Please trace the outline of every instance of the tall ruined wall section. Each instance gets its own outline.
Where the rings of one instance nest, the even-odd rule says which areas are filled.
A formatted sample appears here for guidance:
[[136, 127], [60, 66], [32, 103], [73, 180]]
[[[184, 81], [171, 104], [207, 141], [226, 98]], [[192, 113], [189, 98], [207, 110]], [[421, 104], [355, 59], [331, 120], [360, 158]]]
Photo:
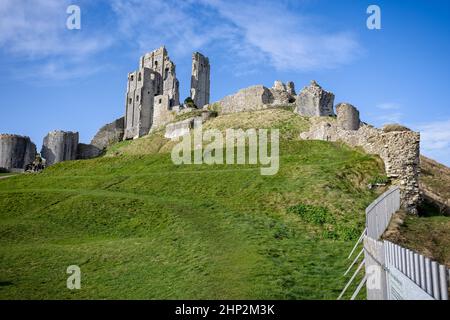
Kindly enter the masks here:
[[202, 108], [209, 103], [210, 99], [210, 68], [209, 59], [198, 52], [194, 52], [192, 59], [192, 65], [191, 88], [191, 97], [197, 107]]
[[161, 78], [159, 74], [148, 68], [145, 67], [137, 71], [129, 74], [127, 90], [127, 95], [125, 121], [125, 126], [124, 139], [133, 139], [148, 134], [152, 124], [153, 116], [154, 97], [161, 88]]
[[60, 162], [70, 160], [75, 160], [77, 157], [77, 155], [79, 136], [78, 132], [52, 131], [44, 137], [42, 146], [41, 155], [46, 161], [46, 165], [51, 165]]
[[420, 164], [420, 134], [412, 131], [398, 131], [386, 132], [363, 123], [357, 130], [348, 130], [344, 128], [333, 118], [311, 118], [312, 125], [309, 131], [301, 134], [302, 139], [320, 140], [329, 141], [341, 141], [353, 147], [362, 147], [367, 153], [372, 154], [379, 155], [384, 162], [387, 176], [393, 180], [393, 183], [399, 185], [401, 189], [402, 201], [402, 207], [406, 209], [409, 213], [416, 214], [418, 205], [420, 198], [418, 180], [419, 182]]
[[11, 170], [23, 170], [26, 166], [34, 161], [36, 154], [36, 148], [35, 144], [31, 141], [29, 137], [7, 134], [0, 134], [0, 168]]

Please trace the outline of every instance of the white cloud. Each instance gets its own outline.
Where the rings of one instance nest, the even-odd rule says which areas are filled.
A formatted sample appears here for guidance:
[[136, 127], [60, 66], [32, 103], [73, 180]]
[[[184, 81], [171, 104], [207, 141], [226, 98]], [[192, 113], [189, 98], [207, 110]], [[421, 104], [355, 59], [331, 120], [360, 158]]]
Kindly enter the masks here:
[[[1, 0], [0, 5], [0, 48], [5, 52], [20, 59], [22, 63], [19, 69], [28, 70], [30, 64], [36, 73], [26, 72], [32, 78], [41, 77], [55, 79], [61, 79], [66, 77], [81, 76], [92, 73], [88, 65], [96, 65], [89, 59], [112, 44], [112, 38], [104, 33], [88, 32], [83, 32], [83, 24], [81, 30], [67, 30], [66, 25], [67, 16], [66, 9], [72, 3], [67, 0], [26, 0], [22, 1], [8, 0]], [[58, 60], [58, 65], [67, 71], [69, 65], [71, 70], [69, 74], [62, 75], [55, 71], [51, 71], [51, 66], [55, 65], [54, 60]], [[83, 22], [83, 9], [81, 18]], [[18, 74], [23, 72], [14, 72]]]
[[236, 47], [242, 46], [245, 51], [250, 51], [250, 59], [255, 51], [263, 54], [274, 67], [280, 70], [290, 70], [299, 71], [315, 69], [325, 69], [332, 68], [351, 61], [360, 54], [360, 47], [354, 36], [347, 32], [330, 32], [318, 31], [319, 27], [314, 27], [313, 19], [309, 18], [306, 14], [293, 14], [284, 2], [264, 2], [264, 6], [259, 2], [243, 1], [201, 0], [199, 1], [215, 9], [220, 15], [237, 28], [235, 42]]
[[418, 127], [421, 133], [421, 138], [422, 144], [424, 149], [431, 151], [432, 150], [437, 150], [448, 149], [450, 155], [450, 119], [442, 121], [438, 121], [420, 125]]
[[109, 6], [111, 10], [103, 15], [114, 14], [114, 18], [109, 20], [110, 29], [94, 28], [85, 31], [83, 16], [91, 7], [95, 12], [95, 6], [87, 0], [81, 0], [82, 29], [77, 31], [66, 30], [67, 6], [72, 2], [68, 0], [1, 0], [0, 5], [0, 49], [23, 60], [42, 63], [42, 76], [59, 76], [51, 69], [55, 61], [66, 70], [71, 70], [66, 75], [75, 77], [90, 74], [98, 62], [93, 59], [97, 53], [102, 52], [113, 44], [127, 45], [127, 51], [135, 56], [165, 44], [169, 46], [171, 54], [175, 57], [190, 54], [196, 50], [208, 51], [213, 48], [225, 57], [222, 67], [238, 74], [247, 74], [263, 65], [270, 65], [279, 70], [301, 71], [332, 68], [351, 61], [359, 54], [360, 46], [353, 35], [344, 31], [325, 32], [307, 15], [294, 13], [290, 10], [292, 6], [290, 1], [269, 1], [264, 3], [252, 1], [190, 0], [114, 0], [101, 2], [102, 5]]
[[305, 15], [292, 14], [285, 2], [264, 2], [207, 0], [169, 1], [149, 0], [138, 1], [128, 0], [114, 0], [112, 7], [118, 18], [121, 32], [131, 40], [136, 41], [141, 51], [159, 46], [163, 43], [170, 43], [171, 51], [177, 54], [186, 54], [209, 45], [221, 47], [229, 55], [233, 56], [231, 68], [244, 74], [251, 71], [244, 68], [268, 63], [279, 70], [287, 70], [298, 71], [314, 69], [328, 69], [349, 62], [359, 54], [360, 48], [354, 36], [346, 32], [323, 32], [313, 29], [314, 22]]
[[422, 124], [417, 126], [417, 128], [421, 134], [421, 153], [427, 155], [427, 156], [447, 165], [450, 166], [450, 119], [438, 121]]

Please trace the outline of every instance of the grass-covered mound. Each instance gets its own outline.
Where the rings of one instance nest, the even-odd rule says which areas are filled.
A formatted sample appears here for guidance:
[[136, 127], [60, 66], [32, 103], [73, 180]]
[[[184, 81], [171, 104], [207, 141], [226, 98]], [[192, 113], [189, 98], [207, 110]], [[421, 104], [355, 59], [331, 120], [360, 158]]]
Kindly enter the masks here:
[[[346, 257], [364, 225], [364, 208], [377, 197], [377, 192], [367, 189], [368, 182], [383, 174], [383, 164], [376, 158], [335, 143], [297, 140], [298, 132], [309, 126], [305, 119], [283, 110], [268, 110], [218, 117], [203, 126], [222, 129], [229, 127], [279, 128], [281, 133], [280, 168], [276, 176], [262, 176], [258, 165], [173, 165], [168, 152], [171, 144], [158, 133], [135, 141], [122, 142], [112, 147], [104, 157], [90, 160], [59, 163], [38, 174], [21, 175], [0, 180], [0, 298], [53, 298], [220, 299], [257, 298], [274, 299], [335, 299], [347, 280], [342, 275], [349, 262]], [[66, 289], [66, 268], [70, 265], [79, 265], [82, 273], [81, 290]]]

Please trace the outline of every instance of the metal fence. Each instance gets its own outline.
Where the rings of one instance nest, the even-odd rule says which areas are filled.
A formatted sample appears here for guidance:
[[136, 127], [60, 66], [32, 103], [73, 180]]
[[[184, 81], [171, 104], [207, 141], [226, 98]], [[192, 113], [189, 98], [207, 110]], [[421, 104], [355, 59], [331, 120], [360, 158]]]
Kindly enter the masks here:
[[[385, 259], [385, 263], [388, 274], [397, 271], [403, 274], [419, 288], [429, 296], [436, 300], [448, 300], [448, 284], [449, 270], [443, 265], [437, 263], [422, 255], [387, 241], [384, 241]], [[391, 300], [399, 296], [394, 282], [388, 286], [391, 290], [388, 293], [388, 298]], [[423, 293], [421, 296], [425, 298], [426, 297]], [[410, 290], [414, 290], [414, 288], [410, 288]]]
[[400, 187], [394, 187], [384, 193], [366, 208], [366, 218], [367, 236], [368, 236], [374, 239], [379, 239], [389, 225], [392, 215], [400, 209]]
[[358, 286], [351, 299], [355, 298], [364, 284], [366, 284], [367, 300], [395, 300], [404, 299], [411, 300], [415, 299], [426, 300], [448, 300], [448, 293], [450, 273], [446, 266], [439, 264], [422, 255], [387, 241], [379, 240], [387, 228], [394, 213], [400, 209], [400, 191], [399, 187], [394, 187], [383, 194], [372, 203], [366, 210], [366, 228], [350, 254], [349, 259], [359, 244], [363, 240], [364, 247], [351, 264], [344, 275], [346, 275], [358, 261], [364, 252], [364, 258], [337, 299], [340, 299], [363, 266], [365, 266], [365, 275]]

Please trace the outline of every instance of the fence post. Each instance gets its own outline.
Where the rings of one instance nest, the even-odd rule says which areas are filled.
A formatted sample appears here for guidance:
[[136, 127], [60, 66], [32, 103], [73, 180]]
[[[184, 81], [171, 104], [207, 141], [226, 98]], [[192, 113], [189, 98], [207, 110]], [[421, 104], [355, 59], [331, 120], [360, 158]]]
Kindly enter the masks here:
[[447, 273], [446, 266], [442, 265], [440, 265], [439, 268], [439, 274], [441, 293], [441, 299], [444, 300], [448, 300], [448, 288]]
[[431, 267], [433, 282], [433, 296], [436, 300], [440, 300], [439, 280], [438, 271], [438, 266], [436, 262], [434, 261], [431, 262]]

